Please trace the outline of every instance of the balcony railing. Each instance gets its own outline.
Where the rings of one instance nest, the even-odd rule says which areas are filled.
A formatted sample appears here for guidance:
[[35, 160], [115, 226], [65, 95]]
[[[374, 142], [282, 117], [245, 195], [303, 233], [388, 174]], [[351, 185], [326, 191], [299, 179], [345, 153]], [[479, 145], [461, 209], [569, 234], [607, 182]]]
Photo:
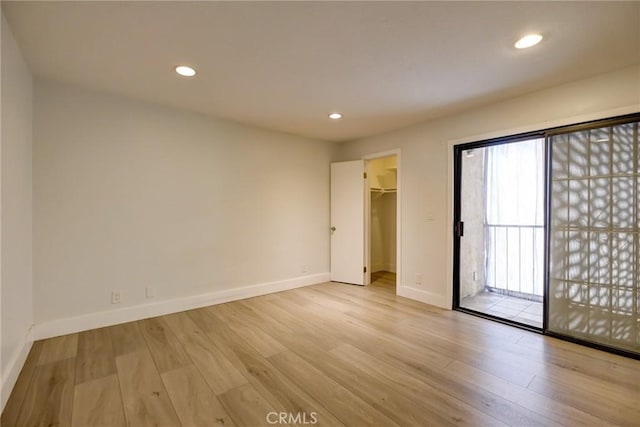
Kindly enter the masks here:
[[543, 294], [544, 237], [544, 226], [538, 225], [485, 224], [485, 242], [487, 242], [486, 255], [486, 286], [493, 291], [518, 297], [536, 300], [540, 299]]

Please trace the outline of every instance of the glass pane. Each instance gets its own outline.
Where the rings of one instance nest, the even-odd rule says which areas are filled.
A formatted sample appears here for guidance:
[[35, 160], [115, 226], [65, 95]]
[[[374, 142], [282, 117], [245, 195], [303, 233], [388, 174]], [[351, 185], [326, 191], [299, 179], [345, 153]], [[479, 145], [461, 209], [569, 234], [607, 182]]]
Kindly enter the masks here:
[[582, 339], [640, 353], [639, 287], [639, 225], [638, 124], [629, 123], [555, 136], [550, 139], [552, 158], [550, 197], [550, 231], [549, 330]]
[[472, 310], [536, 327], [542, 327], [543, 265], [544, 241], [544, 139], [536, 139], [463, 151], [462, 155], [461, 192], [461, 219], [464, 224], [464, 234], [460, 240], [460, 306]]

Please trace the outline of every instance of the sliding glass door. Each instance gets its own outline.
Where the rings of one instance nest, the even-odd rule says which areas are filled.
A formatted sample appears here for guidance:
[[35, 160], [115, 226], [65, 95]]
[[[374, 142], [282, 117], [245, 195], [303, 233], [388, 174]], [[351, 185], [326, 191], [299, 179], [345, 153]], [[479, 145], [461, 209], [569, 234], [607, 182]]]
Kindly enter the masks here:
[[553, 133], [549, 137], [551, 152], [550, 234], [549, 305], [549, 331], [591, 342], [640, 353], [640, 318], [638, 314], [640, 299], [638, 284], [640, 278], [639, 239], [639, 160], [638, 121], [588, 129]]
[[526, 327], [539, 329], [544, 333], [636, 357], [640, 355], [640, 114], [545, 130], [530, 134], [455, 146], [454, 205], [454, 308]]
[[473, 145], [458, 150], [458, 201], [457, 241], [459, 246], [458, 273], [458, 308], [535, 328], [543, 328], [544, 254], [544, 145], [544, 140], [541, 136], [482, 146]]

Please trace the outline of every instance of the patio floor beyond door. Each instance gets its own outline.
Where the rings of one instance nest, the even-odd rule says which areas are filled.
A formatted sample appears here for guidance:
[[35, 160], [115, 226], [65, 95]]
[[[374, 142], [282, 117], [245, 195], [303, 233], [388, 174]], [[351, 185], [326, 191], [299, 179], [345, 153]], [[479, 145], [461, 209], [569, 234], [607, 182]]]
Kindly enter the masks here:
[[460, 305], [465, 308], [476, 311], [492, 315], [539, 328], [542, 328], [543, 305], [542, 302], [538, 302], [505, 295], [498, 294], [490, 291], [486, 291], [462, 299]]

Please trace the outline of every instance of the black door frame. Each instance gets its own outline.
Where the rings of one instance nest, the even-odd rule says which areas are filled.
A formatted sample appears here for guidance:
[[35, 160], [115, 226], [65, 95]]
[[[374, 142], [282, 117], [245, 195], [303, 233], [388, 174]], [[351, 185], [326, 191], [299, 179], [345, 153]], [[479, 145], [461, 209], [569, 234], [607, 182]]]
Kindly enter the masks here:
[[[454, 195], [453, 199], [454, 207], [453, 211], [454, 219], [453, 236], [453, 298], [452, 305], [453, 309], [536, 332], [546, 331], [547, 307], [547, 296], [548, 292], [547, 281], [547, 235], [548, 201], [547, 186], [548, 143], [544, 131], [535, 131], [504, 137], [496, 138], [461, 144], [454, 146]], [[543, 185], [544, 191], [544, 211], [544, 240], [543, 244], [545, 257], [543, 261], [545, 265], [543, 271], [544, 288], [543, 303], [543, 327], [540, 328], [460, 306], [460, 254], [461, 240], [460, 229], [462, 209], [461, 197], [462, 183], [462, 156], [464, 151], [526, 141], [534, 139], [544, 139], [544, 157], [545, 161], [543, 174], [545, 181]]]

